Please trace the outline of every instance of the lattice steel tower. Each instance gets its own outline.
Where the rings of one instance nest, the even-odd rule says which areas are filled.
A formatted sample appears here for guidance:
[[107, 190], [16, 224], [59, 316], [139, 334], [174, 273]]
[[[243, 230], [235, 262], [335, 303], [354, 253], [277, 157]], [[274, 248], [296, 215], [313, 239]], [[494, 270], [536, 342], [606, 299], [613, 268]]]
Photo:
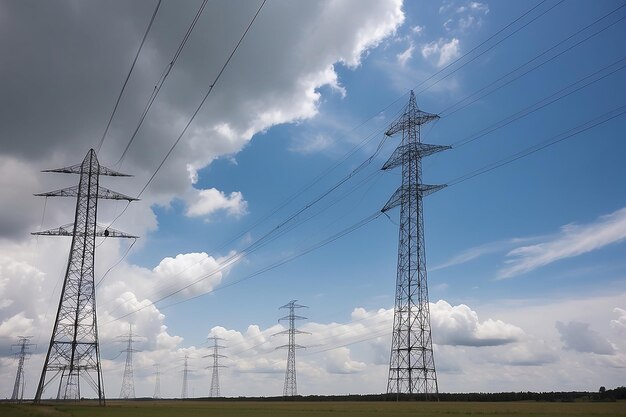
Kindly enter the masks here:
[[24, 377], [24, 363], [30, 354], [28, 351], [30, 347], [35, 345], [28, 343], [33, 336], [18, 336], [18, 344], [11, 346], [14, 347], [18, 347], [19, 351], [15, 353], [18, 358], [18, 367], [13, 390], [11, 400], [15, 402], [21, 402], [23, 399], [25, 382]]
[[[35, 195], [49, 197], [77, 197], [74, 223], [45, 231], [32, 233], [36, 235], [61, 236], [72, 236], [72, 242], [60, 300], [49, 346], [35, 397], [36, 404], [41, 401], [44, 390], [56, 377], [60, 376], [57, 399], [77, 400], [81, 398], [80, 380], [82, 376], [92, 387], [98, 396], [100, 405], [104, 405], [105, 401], [98, 340], [94, 275], [95, 237], [110, 237], [137, 238], [118, 231], [101, 227], [96, 224], [98, 199], [111, 199], [132, 201], [136, 199], [99, 186], [99, 176], [129, 176], [99, 165], [95, 151], [91, 148], [82, 163], [64, 168], [43, 171], [50, 172], [80, 174], [79, 185], [51, 192]], [[47, 372], [54, 372], [52, 378], [46, 382]], [[95, 373], [95, 378], [90, 373]]]
[[288, 334], [289, 338], [288, 344], [277, 347], [276, 349], [288, 348], [287, 364], [284, 385], [283, 396], [293, 396], [297, 395], [297, 382], [296, 377], [295, 354], [297, 349], [306, 348], [303, 346], [295, 343], [295, 334], [308, 334], [308, 332], [301, 331], [295, 328], [295, 321], [298, 320], [306, 319], [306, 317], [295, 315], [295, 309], [300, 308], [307, 308], [307, 306], [296, 304], [296, 300], [292, 300], [287, 304], [279, 308], [282, 309], [289, 309], [289, 314], [286, 316], [279, 319], [279, 321], [286, 320], [289, 322], [289, 328], [286, 330], [275, 334], [275, 335]]
[[215, 398], [220, 396], [219, 372], [219, 368], [227, 366], [219, 365], [219, 358], [225, 358], [226, 356], [218, 353], [220, 348], [225, 348], [225, 346], [219, 345], [218, 341], [224, 339], [217, 337], [211, 337], [207, 339], [213, 341], [213, 353], [202, 357], [209, 357], [213, 358], [212, 372], [211, 385], [210, 389], [209, 396]]
[[158, 399], [161, 397], [160, 388], [160, 371], [159, 366], [160, 365], [156, 364], [154, 365], [155, 369], [155, 387], [153, 397], [154, 399]]
[[188, 358], [189, 358], [188, 354], [185, 354], [184, 361], [183, 377], [181, 397], [182, 399], [186, 399], [188, 395], [188, 371], [189, 373], [188, 366]]
[[402, 141], [382, 168], [384, 170], [402, 166], [402, 184], [393, 195], [381, 211], [385, 212], [399, 205], [400, 211], [399, 243], [394, 318], [387, 393], [425, 394], [427, 398], [438, 398], [438, 388], [433, 353], [430, 320], [425, 253], [422, 198], [445, 187], [445, 185], [426, 185], [421, 182], [421, 159], [450, 147], [420, 143], [420, 126], [439, 118], [434, 114], [426, 113], [418, 109], [413, 91], [411, 91], [409, 102], [401, 116], [393, 122], [386, 133], [387, 137], [402, 132]]
[[127, 399], [134, 399], [135, 397], [134, 381], [133, 362], [132, 358], [134, 352], [138, 351], [133, 348], [133, 344], [136, 340], [132, 338], [137, 336], [132, 333], [132, 325], [129, 325], [129, 331], [126, 342], [127, 342], [127, 346], [125, 350], [121, 351], [121, 353], [126, 352], [126, 359], [125, 366], [120, 394], [120, 398]]

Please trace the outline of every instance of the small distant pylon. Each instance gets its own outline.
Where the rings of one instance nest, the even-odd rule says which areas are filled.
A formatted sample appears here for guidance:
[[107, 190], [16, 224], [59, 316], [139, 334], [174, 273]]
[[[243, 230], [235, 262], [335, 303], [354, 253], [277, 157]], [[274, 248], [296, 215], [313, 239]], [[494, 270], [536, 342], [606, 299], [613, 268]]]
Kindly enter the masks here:
[[223, 358], [228, 357], [219, 353], [219, 349], [227, 347], [218, 344], [218, 340], [225, 340], [218, 337], [209, 337], [208, 340], [213, 342], [213, 353], [202, 357], [209, 357], [213, 358], [212, 373], [211, 385], [209, 395], [209, 397], [215, 398], [220, 397], [219, 368], [227, 367], [223, 365], [219, 365], [219, 358]]
[[18, 344], [12, 345], [12, 348], [18, 347], [19, 351], [15, 354], [18, 358], [18, 366], [11, 401], [16, 402], [21, 402], [23, 399], [25, 383], [24, 372], [24, 363], [31, 354], [28, 349], [35, 344], [28, 343], [33, 336], [18, 336]]
[[188, 354], [185, 354], [184, 361], [183, 378], [181, 396], [182, 399], [186, 399], [188, 395], [188, 371], [189, 373], [188, 366], [188, 358], [189, 358]]
[[388, 137], [402, 132], [402, 141], [382, 168], [384, 170], [401, 167], [402, 173], [402, 184], [393, 195], [381, 211], [384, 212], [400, 205], [400, 220], [397, 273], [393, 331], [387, 389], [388, 394], [423, 394], [428, 398], [438, 399], [438, 387], [433, 352], [430, 319], [424, 238], [423, 197], [442, 189], [446, 185], [428, 185], [422, 183], [422, 158], [450, 148], [446, 146], [426, 144], [421, 142], [420, 134], [421, 126], [429, 122], [437, 120], [439, 116], [419, 110], [414, 93], [411, 90], [410, 99], [402, 115], [393, 122], [386, 133]]
[[288, 344], [277, 347], [276, 349], [287, 348], [288, 350], [287, 363], [284, 386], [283, 396], [297, 396], [297, 384], [295, 358], [295, 353], [297, 349], [305, 348], [306, 347], [295, 343], [295, 334], [309, 334], [309, 333], [296, 329], [295, 324], [296, 320], [308, 319], [306, 317], [295, 315], [295, 309], [300, 308], [308, 308], [307, 306], [296, 304], [297, 300], [293, 300], [286, 304], [278, 309], [289, 309], [289, 314], [286, 316], [279, 319], [279, 322], [286, 319], [289, 323], [289, 327], [287, 330], [274, 334], [276, 335], [287, 334], [289, 338]]
[[121, 351], [121, 353], [126, 352], [126, 360], [121, 389], [120, 394], [120, 398], [127, 399], [135, 399], [134, 379], [133, 364], [133, 352], [137, 352], [139, 351], [133, 348], [133, 344], [135, 341], [134, 337], [137, 337], [132, 332], [132, 325], [129, 324], [129, 332], [126, 340], [127, 346], [125, 350]]
[[153, 397], [153, 399], [159, 399], [161, 398], [160, 387], [160, 373], [159, 364], [154, 364], [155, 370], [155, 387]]
[[[97, 328], [95, 284], [94, 279], [95, 243], [96, 237], [137, 238], [113, 229], [100, 227], [96, 223], [98, 200], [103, 199], [125, 200], [130, 202], [137, 199], [116, 192], [100, 186], [99, 181], [101, 176], [125, 177], [129, 176], [100, 165], [94, 150], [90, 149], [82, 162], [72, 166], [44, 171], [49, 172], [80, 174], [79, 185], [36, 195], [48, 197], [76, 197], [76, 205], [74, 223], [49, 230], [31, 233], [35, 235], [60, 236], [72, 236], [72, 242], [59, 303], [50, 341], [34, 401], [40, 404], [44, 389], [59, 376], [57, 399], [78, 401], [82, 398], [80, 381], [83, 377], [96, 392], [100, 405], [105, 405], [105, 399]], [[48, 373], [53, 373], [52, 379], [46, 381]]]

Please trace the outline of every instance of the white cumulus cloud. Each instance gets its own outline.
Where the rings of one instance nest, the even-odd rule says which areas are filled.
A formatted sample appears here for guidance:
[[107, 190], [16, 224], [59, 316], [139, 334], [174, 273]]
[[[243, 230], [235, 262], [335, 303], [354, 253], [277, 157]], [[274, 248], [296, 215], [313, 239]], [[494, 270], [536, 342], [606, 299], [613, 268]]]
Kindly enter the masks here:
[[500, 320], [489, 319], [480, 321], [477, 313], [464, 304], [453, 306], [442, 299], [430, 306], [433, 337], [436, 344], [446, 345], [481, 346], [494, 346], [508, 344], [521, 339], [524, 335], [524, 331], [518, 327]]
[[438, 67], [442, 67], [448, 64], [460, 56], [460, 42], [458, 38], [454, 38], [447, 40], [440, 38], [439, 40], [428, 43], [422, 46], [421, 51], [422, 56], [426, 59], [434, 61], [435, 65]]
[[247, 213], [247, 204], [241, 192], [235, 191], [227, 195], [222, 191], [212, 188], [207, 189], [196, 190], [189, 199], [186, 215], [190, 217], [195, 217], [208, 216], [218, 211], [224, 210], [227, 214], [238, 217], [242, 216]]

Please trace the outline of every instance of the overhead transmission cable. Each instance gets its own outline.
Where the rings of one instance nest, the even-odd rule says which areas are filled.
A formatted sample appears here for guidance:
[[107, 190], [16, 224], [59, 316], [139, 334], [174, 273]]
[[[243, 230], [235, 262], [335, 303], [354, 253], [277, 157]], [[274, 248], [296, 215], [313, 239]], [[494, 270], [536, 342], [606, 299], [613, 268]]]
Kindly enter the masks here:
[[[267, 0], [263, 0], [252, 19], [246, 28], [244, 32], [230, 54], [214, 80], [209, 86], [208, 90], [181, 132], [146, 183], [137, 195], [137, 199], [142, 195], [154, 179], [162, 167], [182, 138], [185, 134], [211, 93], [236, 52], [246, 36], [261, 11]], [[128, 203], [118, 216], [116, 216], [110, 224], [109, 227], [119, 219], [129, 207]], [[122, 160], [123, 156], [127, 151], [127, 148], [123, 154], [118, 163]], [[203, 5], [205, 4], [207, 0], [203, 0]], [[128, 148], [130, 145], [130, 141], [127, 147]]]
[[[555, 144], [604, 124], [626, 113], [626, 104], [555, 136], [517, 153], [473, 171], [448, 182], [448, 186], [454, 186], [475, 177], [489, 172], [540, 151]], [[260, 275], [294, 260], [330, 243], [360, 228], [381, 216], [382, 212], [378, 211], [364, 219], [302, 251], [278, 261], [244, 277], [190, 298], [173, 303], [162, 308], [171, 307], [240, 283]], [[111, 322], [130, 316], [192, 286], [196, 282], [192, 282], [186, 286], [159, 299], [117, 318], [113, 319]], [[201, 278], [202, 280], [213, 273], [209, 273]]]
[[[495, 37], [495, 36], [503, 31], [528, 14], [533, 10], [537, 8], [537, 7], [545, 2], [546, 1], [544, 0], [544, 2], [542, 2], [538, 4], [534, 7], [515, 20], [482, 43], [452, 63], [448, 65], [448, 67], [469, 54], [475, 50], [479, 47]], [[502, 42], [505, 39], [509, 37], [520, 30], [525, 27], [533, 21], [535, 20], [546, 13], [551, 10], [562, 2], [562, 1], [557, 3], [537, 16], [536, 16], [530, 21], [525, 23], [523, 26], [499, 41], [496, 45], [492, 45], [489, 49], [490, 49]], [[443, 69], [434, 74], [430, 77], [422, 82], [422, 84], [429, 79], [433, 78], [436, 75], [442, 71], [446, 69], [445, 68], [441, 68]], [[176, 145], [180, 139], [180, 136], [177, 141], [174, 144], [175, 147]], [[156, 174], [156, 171], [155, 173], [151, 180], [153, 179]], [[470, 61], [462, 65], [465, 65], [472, 61]], [[144, 188], [142, 191], [143, 192], [149, 183]], [[166, 159], [169, 154], [169, 152], [167, 156], [166, 154]], [[485, 52], [487, 51], [483, 51], [481, 54]], [[170, 150], [170, 154], [173, 148]], [[159, 167], [159, 169], [162, 165], [162, 163]], [[434, 85], [433, 83], [431, 86]], [[429, 87], [426, 88], [430, 88], [430, 85]], [[210, 89], [209, 92], [210, 94]], [[195, 113], [194, 116], [195, 118]]]
[[[522, 19], [548, 0], [543, 0], [519, 16], [515, 19], [469, 51], [453, 61], [424, 80], [414, 88], [416, 88], [422, 85], [426, 82], [461, 60]], [[142, 194], [154, 178], [173, 149], [178, 143], [205, 100], [203, 100], [200, 105], [183, 131], [154, 173], [138, 195], [138, 197]], [[343, 159], [323, 173], [318, 176], [311, 184], [305, 187], [284, 203], [287, 204], [316, 183], [317, 180], [322, 177], [349, 158], [351, 154], [357, 151], [358, 146], [354, 151], [346, 155]], [[366, 119], [362, 123], [352, 130], [353, 131], [364, 125], [375, 117], [388, 109], [394, 105], [403, 97], [408, 93], [405, 93], [380, 111]], [[128, 209], [129, 205], [128, 203], [120, 214], [116, 216], [109, 225], [110, 228], [124, 213]], [[272, 215], [268, 214], [253, 225], [252, 229], [264, 221]], [[264, 0], [259, 9], [255, 15], [246, 32], [254, 21], [265, 3]], [[222, 245], [222, 247], [248, 232], [245, 231]], [[531, 20], [533, 21], [562, 2], [561, 1]], [[214, 82], [210, 87], [205, 99], [211, 91], [216, 82]], [[530, 22], [528, 22], [522, 27], [526, 27]], [[236, 52], [234, 50], [230, 57]], [[228, 60], [224, 67], [228, 64]]]
[[[172, 59], [168, 64], [162, 73], [152, 92], [140, 117], [139, 121], [119, 159], [113, 166], [117, 166], [121, 164], [135, 138], [143, 123], [153, 103], [157, 97], [164, 83], [174, 66], [186, 44], [197, 22], [205, 7], [208, 0], [203, 0], [192, 21], [178, 47]], [[127, 82], [130, 77], [130, 72], [129, 72], [110, 119], [102, 139], [101, 143], [103, 142], [118, 105]], [[134, 66], [152, 23], [162, 0], [159, 0], [148, 29], [145, 34], [132, 66], [131, 71]], [[114, 217], [113, 221], [106, 228], [110, 228], [129, 207], [130, 201], [126, 205], [122, 210], [120, 214]], [[106, 236], [96, 247], [100, 246], [107, 240]], [[116, 266], [123, 258], [115, 264]]]
[[[219, 72], [213, 83], [210, 86], [208, 91], [188, 122], [182, 132], [173, 144], [157, 168], [143, 188], [137, 195], [137, 199], [140, 197], [152, 181], [188, 129], [224, 71], [256, 19], [267, 0], [263, 0], [260, 6], [238, 42]], [[132, 143], [147, 114], [163, 84], [181, 53], [208, 0], [203, 1], [194, 18], [172, 60], [167, 67], [160, 79], [158, 84], [154, 88], [153, 92], [146, 106], [138, 124], [116, 165], [121, 163]], [[129, 206], [128, 203], [117, 216], [110, 222], [108, 227], [110, 227], [125, 213]], [[119, 264], [126, 257], [124, 255], [115, 265]]]
[[[246, 276], [197, 295], [168, 305], [160, 308], [165, 309], [200, 297], [235, 285], [253, 278], [292, 261], [331, 243], [371, 222], [381, 216], [383, 212], [377, 211], [335, 234], [318, 242], [315, 244], [297, 253], [284, 258], [260, 269]], [[163, 296], [159, 299], [143, 306], [105, 323], [106, 324], [117, 321], [134, 314], [146, 308], [153, 306], [166, 299], [189, 288], [198, 282], [195, 281]], [[213, 271], [198, 279], [205, 279], [217, 272]]]
[[143, 36], [142, 40], [133, 60], [131, 67], [127, 75], [117, 99], [103, 134], [96, 148], [96, 152], [99, 153], [101, 148], [103, 144], [122, 97], [129, 80], [149, 32], [151, 28], [161, 4], [162, 0], [158, 0], [157, 4], [151, 18], [147, 28]]
[[[565, 88], [534, 105], [517, 113], [512, 116], [517, 116], [516, 119], [524, 116], [528, 114], [533, 111], [537, 110], [555, 102], [589, 85], [607, 77], [611, 75], [620, 70], [624, 69], [626, 66], [624, 65], [616, 69], [611, 72], [593, 80], [573, 90], [571, 90], [571, 87], [575, 86], [580, 83], [580, 82], [598, 74], [599, 74], [605, 70], [614, 66], [626, 60], [626, 57], [605, 67]], [[376, 155], [380, 149], [381, 145], [380, 144], [377, 152], [369, 158], [347, 177], [346, 177], [339, 183], [333, 188], [317, 198], [314, 202], [317, 202], [334, 190], [338, 186], [349, 178], [360, 168], [364, 166], [372, 160]], [[313, 204], [309, 204], [302, 209], [297, 212], [274, 229], [272, 230], [274, 231], [279, 229], [287, 223], [312, 205]], [[477, 175], [476, 172], [482, 172], [483, 169], [491, 167], [491, 164], [488, 166], [472, 172], [468, 174], [472, 178]], [[545, 101], [562, 92], [570, 90], [567, 94], [558, 96], [558, 97], [550, 101]], [[458, 179], [451, 182], [450, 185], [453, 185], [457, 183], [466, 180], [462, 177]], [[585, 129], [580, 131], [576, 131], [574, 134], [582, 133], [592, 127], [594, 127], [598, 124], [594, 124], [593, 126], [585, 128]], [[531, 152], [529, 153], [533, 153], [538, 150], [542, 149], [547, 146], [543, 146], [539, 149], [532, 151], [535, 147], [530, 148]], [[269, 236], [268, 234], [258, 240], [263, 240]], [[566, 132], [567, 137], [571, 137], [571, 132]], [[219, 269], [219, 270], [212, 273], [209, 276], [213, 275], [223, 269]], [[510, 120], [506, 124], [510, 123], [512, 118], [510, 117], [504, 121]], [[514, 160], [519, 159], [519, 155], [516, 154]], [[487, 172], [492, 169], [488, 169], [484, 172]], [[542, 104], [538, 108], [537, 104]], [[505, 125], [500, 124], [500, 128]], [[190, 284], [193, 285], [199, 281]], [[528, 109], [533, 109], [529, 112]], [[228, 266], [232, 265], [229, 262]], [[275, 235], [272, 240], [276, 238]], [[320, 213], [318, 213], [313, 215], [314, 216]], [[519, 116], [520, 113], [523, 116]], [[497, 164], [502, 161], [500, 161], [495, 164]], [[204, 277], [208, 279], [208, 276]], [[522, 154], [525, 152], [527, 151], [523, 151]], [[514, 161], [510, 161], [509, 163]], [[255, 244], [259, 242], [257, 241]]]
[[145, 106], [138, 123], [120, 157], [114, 166], [121, 164], [134, 140], [154, 102], [167, 78], [175, 65], [194, 29], [208, 1], [209, 0], [203, 0], [185, 34], [171, 60], [167, 65], [154, 88]]
[[[625, 62], [626, 58], [622, 58], [578, 80], [571, 84], [531, 105], [524, 108], [511, 115], [504, 118], [456, 142], [451, 147], [458, 148], [470, 143], [487, 135], [533, 113], [559, 101], [585, 88], [615, 74], [620, 71], [626, 68]], [[611, 72], [606, 72], [609, 68]]]
[[[572, 34], [565, 39], [561, 41], [519, 66], [492, 82], [453, 104], [447, 107], [438, 113], [442, 117], [448, 117], [511, 83], [516, 80], [539, 68], [597, 35], [613, 26], [626, 18], [626, 16], [619, 19], [602, 28], [560, 52], [554, 55], [524, 72], [510, 79], [504, 83], [489, 91], [472, 99], [475, 96], [502, 81], [519, 70], [570, 40], [574, 37], [590, 28], [626, 6], [623, 5], [599, 18], [590, 24]], [[470, 99], [472, 100], [448, 113], [449, 110]]]
[[[194, 285], [207, 278], [232, 266], [239, 261], [292, 229], [311, 219], [351, 194], [356, 188], [349, 192], [345, 193], [325, 208], [306, 219], [298, 222], [293, 222], [300, 216], [332, 193], [349, 180], [357, 175], [371, 163], [381, 151], [386, 139], [384, 135], [374, 153], [365, 160], [349, 173], [328, 189], [311, 200], [301, 208], [292, 213], [292, 214], [242, 250], [229, 256], [220, 262], [216, 269], [210, 275], [198, 280], [190, 285]], [[209, 258], [205, 258], [187, 266], [184, 270], [179, 272], [171, 278], [176, 277], [195, 265], [205, 262]], [[359, 183], [359, 186], [371, 179], [375, 175], [371, 175]], [[170, 284], [169, 287], [176, 287], [176, 284]], [[377, 171], [373, 174], [378, 174], [382, 171]], [[181, 291], [180, 290], [171, 295]]]
[[216, 85], [236, 52], [240, 46], [253, 24], [261, 11], [267, 0], [263, 0], [261, 4], [247, 27], [225, 62], [212, 83], [210, 84], [207, 92], [196, 109], [180, 134], [164, 157], [163, 159], [145, 185], [136, 197], [139, 198], [151, 183], [182, 138], [185, 134], [207, 99], [210, 95]]
[[625, 114], [626, 112], [626, 104], [616, 108], [597, 117], [559, 134], [551, 137], [539, 143], [507, 157], [486, 165], [481, 168], [475, 170], [454, 179], [448, 182], [448, 186], [454, 186], [468, 180], [514, 162], [549, 147], [606, 123]]
[[[436, 81], [426, 86], [414, 94], [418, 95], [440, 83], [442, 81], [470, 63], [474, 61], [500, 44], [541, 17], [543, 16], [566, 0], [561, 0], [537, 15], [524, 24], [495, 43], [452, 70]], [[479, 44], [432, 75], [421, 82], [413, 88], [414, 90], [433, 78], [445, 70], [463, 59], [494, 38], [494, 37], [510, 27], [546, 1], [545, 0], [540, 3], [523, 14], [500, 30], [483, 42]]]

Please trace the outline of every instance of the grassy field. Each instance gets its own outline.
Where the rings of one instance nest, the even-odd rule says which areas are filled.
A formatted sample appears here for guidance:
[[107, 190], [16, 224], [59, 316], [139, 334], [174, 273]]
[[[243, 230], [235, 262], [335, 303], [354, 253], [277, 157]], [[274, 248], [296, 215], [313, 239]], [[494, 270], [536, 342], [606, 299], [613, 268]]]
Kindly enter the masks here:
[[579, 403], [514, 402], [483, 403], [479, 402], [398, 402], [252, 402], [157, 401], [140, 401], [134, 402], [108, 401], [106, 408], [84, 402], [79, 405], [59, 404], [35, 406], [28, 404], [17, 405], [4, 403], [0, 405], [0, 417], [37, 417], [41, 416], [54, 417], [127, 417], [204, 417], [208, 416], [241, 417], [279, 417], [283, 416], [306, 417], [320, 416], [389, 417], [415, 416], [419, 417], [458, 416], [481, 416], [550, 417], [571, 416], [592, 417], [596, 416], [617, 417], [626, 416], [626, 402], [602, 403], [583, 402]]

